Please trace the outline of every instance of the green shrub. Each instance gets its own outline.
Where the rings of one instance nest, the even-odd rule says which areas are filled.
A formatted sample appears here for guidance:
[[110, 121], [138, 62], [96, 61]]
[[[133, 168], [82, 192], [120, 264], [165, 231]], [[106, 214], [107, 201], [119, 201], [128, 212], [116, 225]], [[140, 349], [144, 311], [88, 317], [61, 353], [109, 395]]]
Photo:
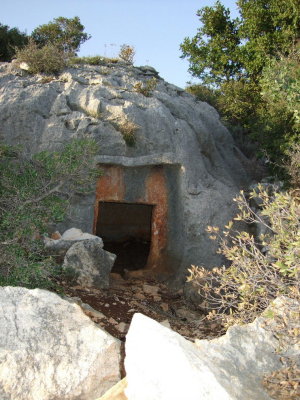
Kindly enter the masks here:
[[220, 251], [231, 263], [230, 267], [215, 268], [211, 271], [204, 268], [192, 266], [188, 281], [192, 281], [202, 295], [204, 299], [211, 307], [210, 317], [221, 318], [225, 325], [250, 322], [257, 316], [278, 296], [283, 294], [300, 299], [300, 212], [300, 198], [294, 196], [294, 192], [284, 192], [271, 195], [260, 186], [258, 191], [254, 191], [250, 194], [250, 198], [257, 197], [261, 199], [261, 213], [256, 213], [250, 208], [243, 192], [235, 200], [239, 208], [239, 212], [235, 219], [252, 225], [263, 224], [267, 229], [267, 233], [260, 236], [259, 240], [249, 233], [244, 231], [240, 232], [233, 231], [233, 220], [228, 224], [223, 232], [223, 239], [219, 233], [219, 228], [209, 226], [207, 230], [214, 241], [219, 237], [221, 242]]
[[186, 89], [187, 92], [196, 96], [197, 100], [201, 101], [206, 102], [217, 109], [218, 109], [218, 103], [219, 91], [211, 88], [207, 86], [198, 84], [193, 84], [195, 85], [189, 85]]
[[300, 127], [300, 66], [299, 68], [300, 55], [299, 50], [291, 53], [289, 56], [278, 59], [271, 59], [263, 71], [260, 81], [262, 99], [264, 103], [258, 110], [258, 122], [256, 125], [254, 135], [267, 153], [273, 163], [278, 163], [289, 151], [292, 145], [299, 143]]
[[300, 186], [300, 144], [296, 144], [291, 147], [291, 149], [287, 152], [288, 160], [285, 164], [285, 169], [290, 178], [290, 182], [291, 186], [295, 188], [297, 190], [299, 190]]
[[81, 65], [79, 64], [85, 65], [83, 64], [92, 65], [105, 65], [111, 63], [118, 63], [120, 60], [117, 58], [109, 58], [98, 55], [94, 56], [78, 57], [73, 57], [68, 60], [68, 64], [71, 65]]
[[16, 50], [16, 58], [19, 63], [24, 62], [28, 64], [30, 73], [35, 74], [39, 73], [54, 74], [59, 72], [65, 68], [66, 64], [66, 60], [64, 52], [56, 46], [51, 44], [48, 44], [41, 48], [38, 47], [36, 43], [31, 40], [28, 45], [21, 49]]
[[139, 93], [143, 94], [145, 97], [149, 97], [151, 96], [154, 89], [156, 88], [157, 84], [157, 80], [154, 76], [153, 78], [147, 80], [145, 83], [141, 82], [137, 82], [134, 86], [134, 90]]
[[38, 27], [32, 32], [31, 37], [38, 46], [41, 47], [51, 44], [58, 48], [62, 51], [67, 54], [76, 54], [79, 50], [80, 46], [86, 41], [92, 37], [84, 31], [85, 27], [81, 23], [79, 17], [69, 18], [62, 17], [58, 17], [48, 23], [49, 24], [44, 24]]
[[48, 232], [49, 225], [61, 221], [65, 218], [71, 198], [75, 191], [85, 193], [92, 189], [99, 171], [93, 168], [93, 156], [97, 150], [97, 146], [94, 141], [85, 139], [75, 140], [64, 147], [61, 151], [53, 152], [44, 151], [29, 159], [21, 150], [2, 145], [0, 147], [0, 285], [17, 285], [29, 287], [53, 287], [53, 279], [59, 272], [54, 260], [44, 254], [42, 236]]

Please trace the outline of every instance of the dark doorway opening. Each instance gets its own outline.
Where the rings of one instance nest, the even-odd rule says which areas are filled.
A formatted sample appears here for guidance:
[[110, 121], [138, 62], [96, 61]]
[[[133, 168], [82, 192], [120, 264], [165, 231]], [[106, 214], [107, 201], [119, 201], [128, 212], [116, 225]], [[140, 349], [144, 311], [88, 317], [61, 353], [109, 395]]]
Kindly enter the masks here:
[[145, 268], [150, 250], [151, 240], [151, 230], [152, 212], [153, 206], [144, 204], [132, 203], [104, 202], [99, 202], [99, 207], [97, 224], [96, 229], [96, 235], [100, 236], [104, 243], [104, 249], [117, 255], [117, 257], [112, 272], [116, 272], [123, 274], [124, 270], [135, 270]]

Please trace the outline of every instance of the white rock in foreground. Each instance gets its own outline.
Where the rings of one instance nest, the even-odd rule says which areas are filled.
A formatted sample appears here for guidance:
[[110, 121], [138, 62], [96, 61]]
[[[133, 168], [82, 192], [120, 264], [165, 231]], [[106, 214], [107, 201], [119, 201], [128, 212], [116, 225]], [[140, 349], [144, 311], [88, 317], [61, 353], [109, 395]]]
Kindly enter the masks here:
[[7, 400], [92, 400], [102, 395], [119, 380], [120, 342], [104, 331], [99, 328], [83, 313], [78, 305], [63, 300], [56, 294], [40, 289], [29, 290], [24, 288], [8, 287], [1, 287], [0, 292], [0, 302], [1, 306], [0, 317], [0, 400]]
[[225, 336], [211, 341], [203, 340], [197, 342], [197, 346], [176, 333], [153, 320], [141, 314], [135, 314], [132, 321], [126, 340], [126, 350], [125, 367], [127, 375], [128, 386], [125, 392], [129, 400], [237, 400], [269, 400], [270, 398], [261, 385], [263, 374], [280, 368], [279, 356], [274, 354], [277, 342], [271, 333], [261, 327], [260, 319], [249, 325], [232, 327]]

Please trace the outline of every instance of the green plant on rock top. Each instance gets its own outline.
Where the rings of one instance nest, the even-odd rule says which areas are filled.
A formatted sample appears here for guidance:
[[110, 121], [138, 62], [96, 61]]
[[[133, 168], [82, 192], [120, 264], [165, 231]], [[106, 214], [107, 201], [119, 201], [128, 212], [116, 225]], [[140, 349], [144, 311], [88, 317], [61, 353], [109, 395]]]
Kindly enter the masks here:
[[43, 47], [47, 45], [51, 44], [58, 48], [62, 51], [67, 54], [76, 54], [77, 51], [79, 51], [80, 45], [92, 37], [84, 31], [84, 26], [80, 23], [80, 18], [76, 16], [77, 17], [71, 18], [59, 17], [51, 21], [47, 24], [44, 24], [38, 27], [32, 32], [31, 36], [34, 41], [39, 47]]
[[65, 68], [66, 64], [66, 60], [64, 52], [56, 46], [52, 44], [47, 44], [43, 47], [39, 49], [38, 45], [31, 39], [28, 44], [21, 49], [16, 49], [16, 57], [18, 62], [20, 63], [24, 62], [28, 64], [29, 68], [29, 72], [33, 74], [43, 73], [48, 74], [55, 74], [59, 72]]
[[135, 54], [135, 50], [134, 47], [129, 45], [124, 44], [120, 47], [119, 58], [122, 60], [130, 64], [133, 64]]
[[118, 58], [111, 58], [105, 57], [98, 55], [94, 56], [76, 57], [71, 57], [68, 61], [68, 65], [85, 65], [83, 64], [92, 65], [99, 65], [116, 64], [120, 61]]
[[157, 85], [157, 80], [155, 77], [151, 77], [153, 78], [147, 80], [145, 83], [141, 82], [141, 81], [136, 83], [134, 86], [134, 90], [139, 93], [140, 93], [147, 97], [150, 97], [155, 89]]

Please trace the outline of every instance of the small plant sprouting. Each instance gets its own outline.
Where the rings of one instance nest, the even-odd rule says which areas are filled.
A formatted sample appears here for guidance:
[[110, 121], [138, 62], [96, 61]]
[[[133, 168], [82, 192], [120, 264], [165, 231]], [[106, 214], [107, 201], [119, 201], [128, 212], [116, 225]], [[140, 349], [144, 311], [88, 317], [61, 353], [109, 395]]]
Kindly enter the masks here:
[[135, 50], [134, 47], [129, 45], [124, 44], [120, 47], [119, 58], [122, 60], [130, 64], [133, 64], [135, 54]]
[[154, 77], [151, 78], [144, 83], [140, 81], [138, 82], [134, 85], [134, 90], [139, 93], [143, 94], [144, 96], [149, 97], [151, 96], [154, 89], [156, 88], [157, 84], [157, 79]]
[[125, 141], [128, 146], [132, 147], [135, 145], [136, 141], [136, 136], [135, 134], [139, 127], [138, 125], [131, 121], [127, 121], [127, 120], [119, 124], [118, 125], [118, 129], [122, 134]]

